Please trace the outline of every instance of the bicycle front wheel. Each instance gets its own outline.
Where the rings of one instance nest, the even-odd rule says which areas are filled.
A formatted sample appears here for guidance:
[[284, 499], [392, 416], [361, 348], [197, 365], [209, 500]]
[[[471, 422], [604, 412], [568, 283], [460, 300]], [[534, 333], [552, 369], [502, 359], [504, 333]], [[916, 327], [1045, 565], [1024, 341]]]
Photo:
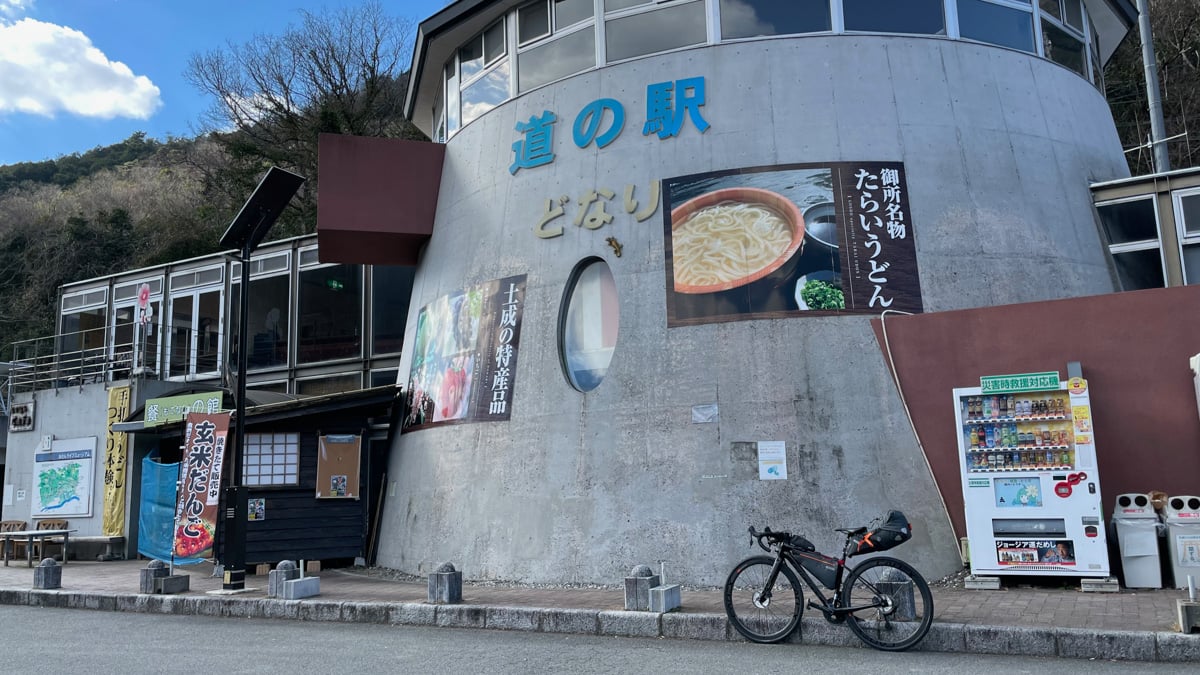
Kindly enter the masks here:
[[916, 570], [906, 563], [892, 558], [880, 557], [867, 560], [853, 569], [844, 582], [839, 593], [840, 607], [845, 609], [848, 627], [867, 645], [883, 651], [902, 651], [918, 643], [928, 633], [933, 617], [933, 599], [927, 583]]
[[729, 575], [724, 588], [724, 604], [729, 621], [738, 632], [752, 642], [761, 643], [773, 643], [781, 641], [794, 631], [799, 624], [803, 607], [802, 602], [802, 591], [795, 573], [785, 563], [771, 586], [767, 588], [767, 582], [776, 559], [766, 556], [755, 556], [738, 563]]

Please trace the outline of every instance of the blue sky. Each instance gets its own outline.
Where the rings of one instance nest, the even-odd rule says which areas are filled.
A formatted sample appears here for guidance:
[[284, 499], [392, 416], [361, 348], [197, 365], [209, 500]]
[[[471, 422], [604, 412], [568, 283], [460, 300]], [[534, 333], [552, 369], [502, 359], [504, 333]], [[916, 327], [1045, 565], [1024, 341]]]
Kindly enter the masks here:
[[[203, 113], [213, 103], [186, 81], [183, 75], [191, 55], [247, 42], [257, 34], [278, 35], [289, 24], [299, 23], [301, 9], [313, 12], [360, 4], [361, 0], [0, 0], [0, 165], [45, 160], [119, 142], [139, 130], [154, 138], [191, 137]], [[380, 0], [388, 13], [420, 22], [448, 4], [450, 0]]]

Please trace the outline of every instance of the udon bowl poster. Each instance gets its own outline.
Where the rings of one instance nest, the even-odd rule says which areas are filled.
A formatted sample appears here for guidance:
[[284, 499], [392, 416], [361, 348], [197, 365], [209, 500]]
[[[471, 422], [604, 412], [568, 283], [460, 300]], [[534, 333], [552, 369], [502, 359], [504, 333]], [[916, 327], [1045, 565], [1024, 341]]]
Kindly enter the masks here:
[[887, 309], [918, 313], [923, 310], [903, 165], [895, 162], [840, 162], [823, 164], [797, 164], [743, 168], [664, 179], [664, 236], [668, 325], [675, 326], [747, 319], [858, 313], [877, 314]]

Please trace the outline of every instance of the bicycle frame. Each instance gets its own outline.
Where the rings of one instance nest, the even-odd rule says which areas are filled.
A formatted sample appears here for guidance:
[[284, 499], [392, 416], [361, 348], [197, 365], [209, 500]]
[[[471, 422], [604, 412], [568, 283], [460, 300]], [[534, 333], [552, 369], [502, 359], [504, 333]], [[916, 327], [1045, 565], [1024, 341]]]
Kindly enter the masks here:
[[820, 604], [808, 600], [807, 606], [834, 616], [841, 616], [851, 612], [879, 607], [881, 603], [877, 601], [859, 606], [838, 606], [838, 595], [848, 568], [846, 562], [850, 541], [848, 536], [841, 558], [836, 559], [837, 567], [834, 586], [829, 597], [822, 592], [822, 586], [811, 573], [797, 560], [796, 556], [802, 556], [805, 551], [796, 551], [786, 543], [778, 542], [778, 548], [775, 552], [776, 560], [767, 578], [763, 592], [763, 599], [769, 600], [780, 570], [784, 564], [788, 564], [816, 597], [820, 599]]

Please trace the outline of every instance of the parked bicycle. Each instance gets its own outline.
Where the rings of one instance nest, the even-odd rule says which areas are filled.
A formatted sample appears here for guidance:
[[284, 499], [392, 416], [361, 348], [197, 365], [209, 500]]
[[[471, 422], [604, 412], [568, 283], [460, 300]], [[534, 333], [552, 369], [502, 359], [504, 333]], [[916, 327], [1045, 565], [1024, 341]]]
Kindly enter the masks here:
[[[892, 510], [876, 528], [861, 527], [835, 530], [847, 536], [840, 559], [821, 554], [803, 535], [748, 528], [753, 542], [772, 556], [756, 555], [737, 563], [724, 585], [724, 604], [728, 618], [736, 630], [753, 643], [774, 643], [785, 639], [798, 627], [804, 607], [800, 579], [806, 583], [817, 599], [806, 605], [822, 612], [829, 623], [845, 623], [867, 646], [886, 651], [901, 651], [916, 645], [928, 633], [933, 617], [933, 600], [928, 584], [912, 566], [898, 559], [877, 555], [848, 568], [845, 562], [849, 557], [891, 549], [911, 538], [911, 527], [903, 513]], [[820, 587], [833, 591], [827, 598]]]

